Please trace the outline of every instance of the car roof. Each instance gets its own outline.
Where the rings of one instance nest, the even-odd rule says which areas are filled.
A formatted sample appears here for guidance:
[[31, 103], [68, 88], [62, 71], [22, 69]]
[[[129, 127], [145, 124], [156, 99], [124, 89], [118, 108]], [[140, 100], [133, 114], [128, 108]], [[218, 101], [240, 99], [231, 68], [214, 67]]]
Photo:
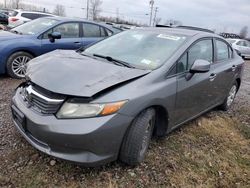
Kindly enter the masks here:
[[198, 30], [183, 28], [162, 27], [142, 27], [140, 28], [136, 28], [133, 30], [140, 30], [153, 31], [165, 34], [165, 33], [169, 33], [183, 35], [192, 37], [193, 36], [198, 35], [210, 37], [215, 37], [224, 39], [222, 37], [216, 34], [208, 32]]
[[96, 22], [81, 18], [77, 18], [63, 17], [58, 16], [56, 17], [50, 18], [53, 19], [60, 21], [78, 21], [85, 22], [94, 23], [98, 23]]
[[20, 9], [14, 9], [11, 11], [15, 11], [19, 13], [31, 13], [42, 14], [49, 15], [53, 15], [53, 14], [45, 12], [35, 11], [28, 11]]
[[229, 38], [225, 39], [228, 40], [234, 40], [235, 42], [242, 41], [249, 41], [245, 39], [241, 39]]
[[48, 18], [56, 20], [62, 22], [73, 22], [71, 21], [83, 22], [95, 24], [102, 26], [108, 29], [114, 31], [112, 32], [116, 32], [118, 30], [122, 31], [121, 29], [114, 27], [110, 25], [98, 22], [92, 21], [86, 19], [80, 18], [75, 18], [63, 17], [57, 16], [55, 17], [48, 17]]

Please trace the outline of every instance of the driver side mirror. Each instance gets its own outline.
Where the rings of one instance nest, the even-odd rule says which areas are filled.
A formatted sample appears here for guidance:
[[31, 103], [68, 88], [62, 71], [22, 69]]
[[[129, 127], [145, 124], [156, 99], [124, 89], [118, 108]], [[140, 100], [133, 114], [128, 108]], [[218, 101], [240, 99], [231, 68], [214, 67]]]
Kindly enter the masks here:
[[205, 60], [204, 60], [199, 59], [195, 61], [190, 70], [190, 73], [204, 73], [209, 72], [211, 64], [211, 63]]
[[61, 33], [57, 32], [52, 32], [54, 33], [50, 33], [49, 32], [48, 37], [51, 43], [54, 43], [56, 39], [61, 39]]

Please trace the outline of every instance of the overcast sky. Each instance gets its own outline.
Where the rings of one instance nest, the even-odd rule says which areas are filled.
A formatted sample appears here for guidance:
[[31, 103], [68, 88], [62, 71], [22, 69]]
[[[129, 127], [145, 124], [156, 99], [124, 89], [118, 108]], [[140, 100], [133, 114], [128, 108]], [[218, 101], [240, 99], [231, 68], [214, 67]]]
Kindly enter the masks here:
[[[179, 20], [185, 25], [189, 25], [203, 27], [211, 29], [215, 29], [219, 32], [223, 31], [230, 32], [234, 32], [238, 33], [242, 27], [246, 25], [250, 28], [250, 0], [181, 0], [177, 1], [171, 0], [155, 0], [155, 6], [159, 7], [158, 17], [162, 18], [162, 24], [165, 20], [172, 19]], [[102, 15], [109, 16], [116, 16], [117, 9], [119, 9], [119, 15], [121, 18], [132, 19], [144, 23], [149, 23], [149, 16], [144, 15], [150, 13], [149, 0], [103, 0], [102, 9]], [[86, 0], [21, 0], [25, 2], [48, 8], [51, 12], [56, 4], [63, 4], [66, 8], [67, 16], [74, 17], [86, 17], [86, 9], [80, 9], [82, 8], [86, 8]]]

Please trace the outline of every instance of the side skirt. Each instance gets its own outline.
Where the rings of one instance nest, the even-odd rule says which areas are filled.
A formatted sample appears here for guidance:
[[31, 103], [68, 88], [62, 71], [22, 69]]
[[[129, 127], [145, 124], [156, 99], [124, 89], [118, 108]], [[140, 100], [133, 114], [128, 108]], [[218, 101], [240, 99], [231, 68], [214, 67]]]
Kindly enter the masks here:
[[211, 107], [207, 109], [192, 117], [179, 124], [176, 125], [170, 129], [167, 133], [167, 134], [170, 133], [176, 129], [180, 127], [184, 124], [199, 117], [209, 111], [222, 104], [219, 103], [215, 105], [214, 105]]

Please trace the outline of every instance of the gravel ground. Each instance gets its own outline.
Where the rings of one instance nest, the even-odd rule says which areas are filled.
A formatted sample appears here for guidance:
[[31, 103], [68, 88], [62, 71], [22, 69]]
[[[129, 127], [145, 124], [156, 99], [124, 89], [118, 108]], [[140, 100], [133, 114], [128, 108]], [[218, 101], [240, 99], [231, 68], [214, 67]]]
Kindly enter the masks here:
[[0, 162], [0, 187], [52, 187], [56, 186], [61, 187], [129, 187], [160, 187], [164, 186], [175, 187], [180, 187], [184, 186], [191, 187], [197, 186], [204, 187], [246, 187], [250, 185], [250, 152], [249, 148], [250, 142], [250, 125], [250, 60], [245, 65], [245, 73], [241, 88], [234, 105], [229, 112], [213, 111], [206, 114], [200, 118], [189, 123], [185, 126], [171, 134], [166, 138], [159, 140], [154, 140], [150, 147], [148, 156], [144, 163], [137, 167], [131, 168], [117, 162], [98, 168], [85, 168], [68, 163], [48, 156], [36, 150], [32, 147], [22, 138], [13, 125], [9, 106], [11, 97], [14, 90], [21, 81], [9, 78], [5, 76], [0, 76]]

